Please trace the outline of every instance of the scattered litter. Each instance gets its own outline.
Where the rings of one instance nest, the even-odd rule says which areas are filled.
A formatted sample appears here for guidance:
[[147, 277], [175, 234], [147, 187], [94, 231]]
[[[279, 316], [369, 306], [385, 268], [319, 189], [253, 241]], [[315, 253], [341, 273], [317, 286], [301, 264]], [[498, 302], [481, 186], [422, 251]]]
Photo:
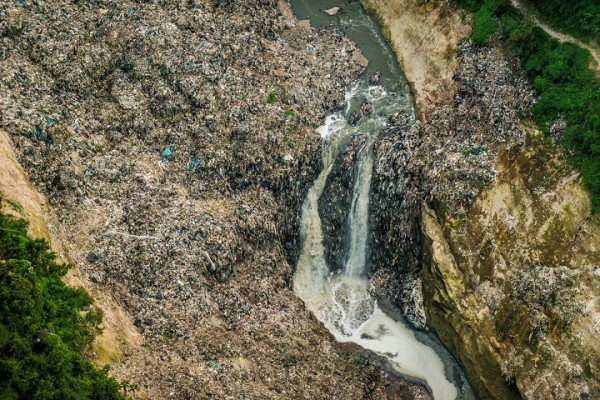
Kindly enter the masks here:
[[162, 152], [162, 156], [166, 158], [171, 156], [173, 153], [172, 148], [171, 146], [167, 146]]
[[200, 159], [196, 154], [191, 160], [188, 167], [189, 171], [192, 172], [196, 170], [200, 163]]
[[[344, 90], [365, 70], [357, 61], [355, 47], [341, 32], [300, 28], [282, 13], [277, 2], [256, 0], [104, 3], [105, 9], [56, 0], [38, 1], [39, 6], [20, 6], [18, 1], [0, 1], [0, 14], [8, 18], [5, 25], [26, 27], [18, 36], [0, 38], [0, 116], [0, 127], [11, 135], [24, 169], [56, 210], [61, 227], [72, 241], [71, 254], [82, 274], [123, 307], [131, 328], [139, 331], [146, 346], [142, 360], [134, 350], [114, 369], [149, 392], [189, 398], [226, 397], [243, 398], [248, 396], [246, 385], [261, 373], [289, 395], [301, 388], [325, 397], [351, 398], [364, 385], [359, 375], [349, 374], [349, 357], [323, 356], [310, 347], [324, 340], [318, 327], [287, 287], [292, 269], [285, 255], [292, 255], [299, 242], [299, 214], [304, 194], [320, 169], [320, 137], [312, 131], [344, 103]], [[219, 383], [197, 370], [209, 352], [211, 371], [219, 359], [235, 360], [242, 355], [254, 360], [247, 375], [235, 375], [218, 363]], [[297, 369], [294, 379], [281, 375], [291, 360], [323, 365], [326, 371], [315, 378], [308, 370]], [[279, 318], [282, 308], [289, 309], [294, 318]], [[271, 92], [274, 105], [265, 105]], [[181, 158], [181, 164], [163, 161]]]
[[422, 200], [437, 205], [452, 215], [465, 211], [480, 190], [495, 178], [495, 165], [499, 152], [523, 143], [526, 135], [520, 126], [520, 115], [526, 115], [535, 100], [535, 95], [525, 76], [516, 76], [505, 53], [494, 47], [474, 46], [467, 42], [459, 46], [459, 67], [454, 77], [458, 88], [452, 104], [438, 109], [431, 113], [427, 121], [415, 123], [412, 127], [406, 125], [406, 118], [399, 115], [389, 119], [390, 125], [382, 140], [376, 144], [371, 204], [372, 220], [382, 225], [372, 227], [373, 232], [382, 232], [373, 238], [374, 243], [386, 243], [372, 253], [372, 265], [394, 265], [397, 259], [402, 259], [402, 273], [393, 279], [405, 316], [415, 326], [425, 326], [425, 317], [420, 279], [421, 257], [412, 238], [418, 237]]
[[84, 255], [84, 257], [88, 262], [93, 263], [98, 262], [96, 261], [102, 260], [103, 256], [102, 254], [94, 253], [88, 253]]
[[332, 7], [328, 9], [325, 9], [324, 11], [325, 13], [331, 16], [335, 16], [336, 15], [340, 12], [341, 8], [339, 7]]

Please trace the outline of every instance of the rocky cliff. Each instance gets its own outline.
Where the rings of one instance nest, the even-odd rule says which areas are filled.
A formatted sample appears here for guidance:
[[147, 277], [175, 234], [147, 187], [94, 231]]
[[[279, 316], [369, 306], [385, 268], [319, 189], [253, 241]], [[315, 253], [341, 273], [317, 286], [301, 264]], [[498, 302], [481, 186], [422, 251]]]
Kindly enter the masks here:
[[424, 270], [424, 288], [429, 320], [447, 344], [457, 352], [472, 375], [481, 377], [479, 392], [491, 398], [511, 398], [520, 396], [527, 399], [551, 399], [594, 398], [598, 395], [598, 369], [600, 358], [596, 339], [598, 315], [597, 297], [599, 280], [597, 272], [599, 237], [598, 218], [592, 217], [589, 198], [578, 179], [578, 174], [565, 165], [560, 151], [543, 143], [539, 134], [531, 133], [526, 148], [513, 156], [500, 157], [497, 179], [481, 191], [465, 215], [451, 217], [438, 215], [425, 208], [423, 215], [423, 232], [429, 251]]
[[[566, 399], [599, 397], [599, 355], [596, 337], [599, 319], [598, 288], [600, 284], [598, 242], [600, 229], [596, 217], [592, 215], [589, 197], [558, 143], [561, 130], [560, 122], [543, 134], [527, 126], [526, 117], [536, 97], [513, 61], [495, 38], [482, 45], [458, 44], [458, 38], [449, 44], [448, 54], [456, 53], [456, 61], [425, 45], [414, 56], [447, 67], [446, 78], [430, 73], [428, 84], [435, 89], [452, 88], [447, 97], [424, 118], [409, 130], [392, 126], [377, 148], [376, 176], [373, 185], [373, 218], [381, 222], [373, 237], [382, 255], [373, 260], [380, 271], [389, 271], [397, 276], [395, 293], [404, 293], [396, 299], [416, 326], [426, 321], [462, 363], [478, 396], [487, 399]], [[429, 37], [449, 26], [445, 23], [422, 19], [422, 24], [403, 25], [398, 14], [417, 14], [425, 7], [433, 8], [432, 15], [458, 14], [443, 2], [416, 3], [367, 1], [390, 33], [396, 25], [397, 37], [392, 42], [401, 60], [411, 55], [401, 44], [410, 37]], [[410, 68], [405, 68], [408, 80], [415, 81]], [[418, 309], [421, 294], [425, 307]], [[452, 85], [448, 85], [448, 76], [454, 77]], [[417, 98], [421, 92], [415, 84]], [[422, 235], [413, 235], [420, 228]]]

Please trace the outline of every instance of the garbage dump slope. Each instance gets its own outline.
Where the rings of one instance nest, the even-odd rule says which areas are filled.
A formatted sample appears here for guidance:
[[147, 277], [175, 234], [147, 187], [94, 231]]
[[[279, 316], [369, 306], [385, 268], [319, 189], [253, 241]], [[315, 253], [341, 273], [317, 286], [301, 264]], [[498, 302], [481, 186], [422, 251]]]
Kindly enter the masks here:
[[387, 390], [407, 391], [407, 386], [389, 380], [379, 368], [339, 346], [301, 305], [289, 288], [290, 265], [298, 246], [299, 208], [305, 191], [319, 169], [320, 139], [313, 131], [327, 114], [342, 106], [345, 87], [364, 69], [364, 60], [349, 41], [336, 32], [310, 30], [295, 21], [285, 3], [270, 0], [198, 1], [67, 3], [0, 2], [0, 125], [12, 138], [18, 159], [37, 189], [47, 197], [70, 245], [70, 254], [89, 286], [115, 300], [128, 316], [128, 326], [141, 336], [140, 346], [128, 348], [122, 357], [109, 357], [112, 373], [139, 385], [140, 396], [185, 398], [228, 397], [239, 398], [385, 398]]
[[[434, 329], [465, 367], [471, 384], [481, 398], [500, 399], [562, 399], [600, 396], [599, 378], [600, 352], [597, 336], [600, 319], [598, 253], [600, 228], [593, 214], [589, 196], [559, 144], [565, 124], [558, 121], [544, 134], [528, 126], [527, 119], [536, 97], [517, 61], [508, 54], [496, 36], [482, 45], [455, 42], [456, 68], [452, 74], [454, 88], [449, 99], [406, 132], [401, 126], [391, 127], [376, 148], [371, 205], [373, 220], [371, 264], [384, 296], [395, 298], [409, 320], [419, 327], [425, 324]], [[379, 21], [391, 31], [402, 8], [388, 9], [397, 5], [410, 6], [409, 2], [373, 3], [376, 13], [386, 14]], [[458, 15], [459, 11], [439, 0], [423, 6], [436, 9], [431, 15]], [[434, 29], [425, 23], [413, 26], [412, 35], [428, 39]], [[424, 45], [421, 49], [441, 65], [448, 61]], [[397, 53], [402, 53], [402, 40], [391, 41]], [[407, 79], [414, 81], [410, 69], [406, 69]]]

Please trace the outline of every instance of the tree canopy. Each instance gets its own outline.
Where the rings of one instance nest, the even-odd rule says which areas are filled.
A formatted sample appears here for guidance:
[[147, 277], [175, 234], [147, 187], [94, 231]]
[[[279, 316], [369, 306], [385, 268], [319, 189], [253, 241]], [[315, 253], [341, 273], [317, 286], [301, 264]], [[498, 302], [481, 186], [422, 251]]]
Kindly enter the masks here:
[[98, 331], [97, 327], [103, 316], [92, 308], [92, 298], [83, 290], [66, 286], [62, 280], [69, 267], [57, 263], [46, 241], [27, 237], [27, 221], [0, 213], [0, 399], [122, 399], [121, 384], [109, 376], [107, 368], [99, 370], [80, 353], [89, 347]]

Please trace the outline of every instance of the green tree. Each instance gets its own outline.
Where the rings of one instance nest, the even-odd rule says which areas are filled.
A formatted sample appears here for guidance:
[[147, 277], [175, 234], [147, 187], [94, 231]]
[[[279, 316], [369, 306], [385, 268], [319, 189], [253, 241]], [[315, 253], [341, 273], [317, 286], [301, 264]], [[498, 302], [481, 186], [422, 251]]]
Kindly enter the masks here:
[[61, 280], [69, 267], [57, 263], [46, 241], [28, 237], [26, 221], [4, 214], [0, 214], [0, 399], [122, 399], [121, 384], [108, 375], [108, 369], [97, 370], [92, 363], [81, 355], [82, 351], [89, 348], [98, 331], [97, 327], [103, 316], [91, 308], [92, 300], [84, 290], [67, 287]]

